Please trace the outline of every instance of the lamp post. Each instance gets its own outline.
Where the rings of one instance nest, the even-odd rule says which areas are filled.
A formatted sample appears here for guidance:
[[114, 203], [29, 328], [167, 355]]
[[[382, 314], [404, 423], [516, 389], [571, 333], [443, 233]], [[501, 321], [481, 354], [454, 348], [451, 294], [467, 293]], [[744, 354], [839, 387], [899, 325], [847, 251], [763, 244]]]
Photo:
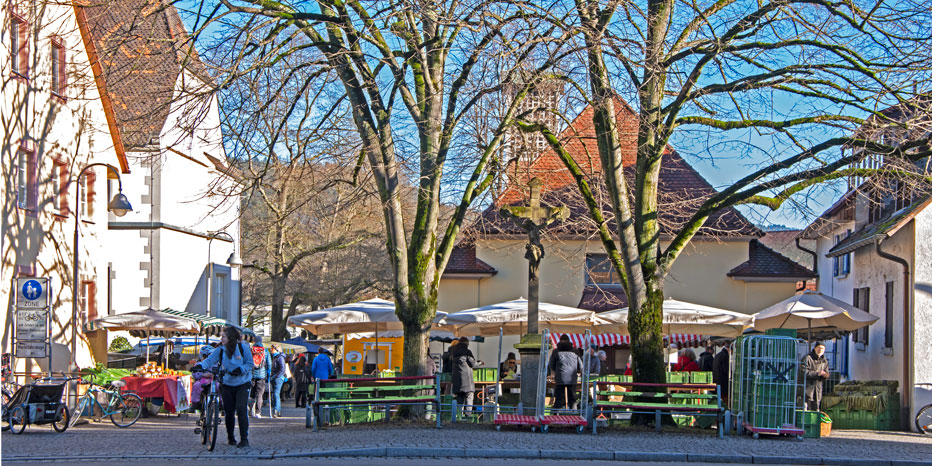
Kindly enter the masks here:
[[81, 186], [80, 181], [88, 169], [99, 166], [105, 167], [116, 176], [119, 187], [119, 191], [108, 204], [108, 210], [120, 218], [133, 209], [128, 199], [122, 192], [122, 182], [118, 170], [111, 165], [104, 163], [93, 163], [86, 166], [81, 170], [76, 178], [75, 224], [73, 246], [73, 296], [71, 352], [71, 359], [70, 363], [71, 369], [76, 369], [76, 351], [79, 284], [79, 230], [81, 218], [81, 210], [80, 206]]
[[211, 312], [210, 306], [211, 304], [213, 265], [210, 252], [212, 242], [214, 238], [221, 236], [226, 236], [233, 244], [234, 250], [227, 259], [226, 264], [232, 267], [237, 267], [243, 265], [241, 258], [237, 255], [236, 250], [235, 238], [225, 231], [208, 232], [208, 265], [206, 285], [206, 315], [210, 316]]

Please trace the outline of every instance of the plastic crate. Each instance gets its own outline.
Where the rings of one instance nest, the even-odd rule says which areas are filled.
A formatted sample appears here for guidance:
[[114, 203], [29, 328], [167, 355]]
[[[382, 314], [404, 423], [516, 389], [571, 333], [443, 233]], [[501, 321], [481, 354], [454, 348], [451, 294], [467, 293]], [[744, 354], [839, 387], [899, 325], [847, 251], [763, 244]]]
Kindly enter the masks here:
[[848, 411], [844, 403], [834, 406], [826, 411], [833, 421], [833, 428], [838, 429], [849, 429], [872, 430], [887, 431], [900, 429], [899, 414], [900, 408], [899, 393], [889, 395], [885, 411], [876, 416], [873, 411], [863, 410]]
[[496, 381], [497, 373], [497, 368], [474, 368], [473, 371], [474, 377], [474, 381], [487, 382], [492, 382]]
[[689, 373], [681, 372], [666, 372], [666, 379], [667, 383], [689, 383]]
[[689, 375], [691, 383], [708, 384], [712, 383], [712, 372], [690, 372]]
[[765, 331], [765, 335], [776, 336], [785, 336], [795, 338], [797, 337], [797, 329], [772, 328]]

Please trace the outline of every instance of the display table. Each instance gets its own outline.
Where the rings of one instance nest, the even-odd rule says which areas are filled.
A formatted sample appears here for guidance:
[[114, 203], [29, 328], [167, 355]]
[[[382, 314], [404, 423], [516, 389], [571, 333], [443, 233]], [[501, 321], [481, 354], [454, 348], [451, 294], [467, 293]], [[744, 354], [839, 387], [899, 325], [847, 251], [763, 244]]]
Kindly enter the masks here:
[[190, 408], [191, 377], [189, 375], [179, 376], [145, 377], [129, 376], [122, 379], [126, 384], [122, 391], [131, 391], [143, 398], [163, 398], [163, 406], [166, 411], [173, 413]]

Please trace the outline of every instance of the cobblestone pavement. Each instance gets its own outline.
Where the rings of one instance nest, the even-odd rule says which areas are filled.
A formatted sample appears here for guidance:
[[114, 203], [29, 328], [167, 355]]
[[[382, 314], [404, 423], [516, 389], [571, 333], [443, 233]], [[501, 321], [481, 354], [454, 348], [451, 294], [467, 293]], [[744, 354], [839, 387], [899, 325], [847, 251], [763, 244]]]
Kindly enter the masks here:
[[[133, 427], [118, 429], [107, 420], [76, 426], [59, 435], [49, 426], [28, 426], [23, 434], [17, 436], [2, 432], [2, 461], [40, 457], [114, 457], [147, 456], [154, 459], [176, 456], [198, 455], [217, 458], [227, 455], [271, 456], [377, 447], [396, 448], [394, 456], [405, 456], [400, 448], [433, 448], [437, 455], [418, 454], [409, 456], [455, 456], [443, 453], [445, 449], [459, 449], [459, 455], [474, 456], [491, 451], [503, 453], [538, 450], [544, 459], [562, 452], [642, 452], [728, 455], [736, 461], [751, 463], [752, 457], [797, 457], [847, 459], [877, 459], [889, 463], [898, 460], [932, 462], [932, 436], [898, 432], [834, 431], [830, 438], [797, 440], [789, 437], [731, 437], [719, 440], [712, 430], [685, 433], [669, 432], [657, 435], [653, 430], [605, 429], [597, 436], [556, 431], [544, 434], [515, 429], [498, 432], [488, 425], [445, 424], [443, 429], [434, 429], [430, 423], [404, 423], [334, 426], [317, 433], [304, 427], [304, 409], [286, 408], [283, 418], [250, 420], [250, 449], [238, 449], [226, 444], [222, 425], [216, 452], [208, 453], [193, 431], [196, 416], [164, 416], [140, 419]], [[689, 461], [703, 461], [697, 456]]]

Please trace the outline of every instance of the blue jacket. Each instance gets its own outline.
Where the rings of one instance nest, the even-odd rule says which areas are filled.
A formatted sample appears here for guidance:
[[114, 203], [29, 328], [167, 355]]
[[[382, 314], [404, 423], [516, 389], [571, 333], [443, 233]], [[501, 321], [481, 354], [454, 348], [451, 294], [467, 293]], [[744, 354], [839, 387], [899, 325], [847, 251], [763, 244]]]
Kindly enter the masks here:
[[[225, 347], [222, 345], [213, 350], [207, 358], [199, 364], [201, 367], [208, 368], [213, 367], [222, 362], [221, 367], [225, 374], [221, 381], [222, 385], [233, 386], [238, 386], [252, 381], [253, 361], [248, 343], [242, 342], [238, 343], [239, 348], [234, 349], [232, 356], [225, 355]], [[240, 375], [235, 376], [230, 373], [239, 367], [241, 371]]]
[[335, 374], [334, 366], [326, 353], [319, 353], [314, 359], [311, 366], [311, 377], [315, 379], [328, 379]]
[[[261, 345], [257, 347], [261, 348], [264, 353], [264, 364], [260, 364], [259, 366], [254, 366], [252, 377], [254, 379], [267, 379], [268, 370], [271, 366], [271, 360], [269, 351]], [[255, 346], [251, 346], [250, 350], [258, 348]]]

